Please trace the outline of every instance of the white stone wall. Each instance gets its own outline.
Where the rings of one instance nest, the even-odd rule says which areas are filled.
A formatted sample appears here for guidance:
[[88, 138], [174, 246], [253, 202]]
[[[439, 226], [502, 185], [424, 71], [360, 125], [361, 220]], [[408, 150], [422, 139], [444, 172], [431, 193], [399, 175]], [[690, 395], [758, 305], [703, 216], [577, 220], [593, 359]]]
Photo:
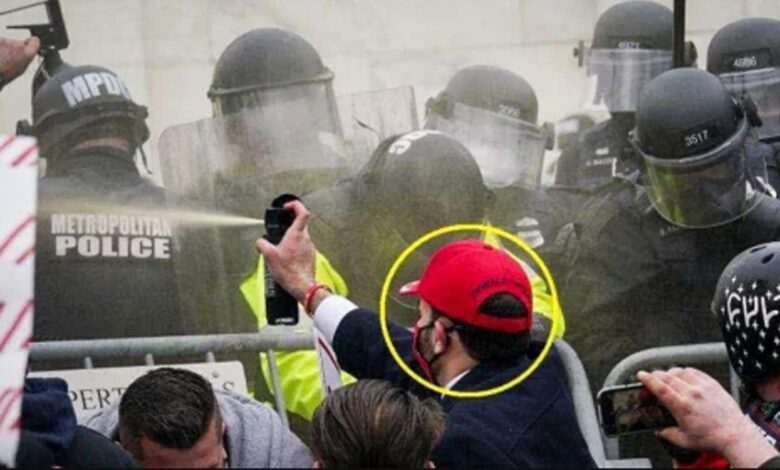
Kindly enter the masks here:
[[[578, 40], [588, 41], [598, 15], [618, 0], [61, 0], [72, 43], [62, 56], [72, 64], [98, 64], [114, 70], [126, 80], [138, 102], [150, 106], [152, 141], [147, 146], [152, 156], [152, 169], [159, 178], [155, 140], [166, 126], [210, 116], [210, 105], [206, 97], [213, 67], [221, 51], [238, 35], [256, 27], [275, 26], [295, 31], [309, 40], [320, 52], [324, 61], [336, 74], [335, 86], [337, 95], [413, 84], [420, 110], [426, 99], [439, 91], [459, 67], [481, 63], [502, 66], [521, 74], [533, 85], [540, 100], [540, 119], [554, 121], [580, 107], [584, 91], [584, 75], [571, 53]], [[767, 16], [780, 18], [780, 0], [688, 0], [688, 30], [700, 53], [699, 65], [704, 66], [707, 45], [713, 33], [726, 23], [747, 16]], [[13, 131], [16, 120], [29, 116], [30, 87], [32, 71], [0, 93], [0, 133]], [[0, 0], [0, 10], [27, 3], [32, 0]], [[0, 17], [0, 27], [17, 22], [19, 17]], [[3, 31], [19, 38], [24, 34]], [[659, 2], [671, 7], [672, 0]]]

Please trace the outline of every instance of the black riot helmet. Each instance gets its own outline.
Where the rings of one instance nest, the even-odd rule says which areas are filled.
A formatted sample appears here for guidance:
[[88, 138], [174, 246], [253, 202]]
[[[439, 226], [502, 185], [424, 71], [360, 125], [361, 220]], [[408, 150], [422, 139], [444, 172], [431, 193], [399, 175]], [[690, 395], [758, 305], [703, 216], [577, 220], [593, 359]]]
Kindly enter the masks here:
[[373, 206], [382, 208], [404, 238], [410, 242], [433, 229], [458, 223], [482, 222], [493, 194], [485, 187], [478, 164], [465, 146], [453, 138], [438, 131], [421, 130], [390, 137], [381, 142], [357, 177], [361, 188], [361, 197], [373, 201]]
[[780, 373], [780, 241], [749, 248], [733, 259], [721, 274], [711, 306], [712, 311], [716, 316], [720, 325], [731, 365], [740, 378], [747, 384], [754, 384], [764, 379], [775, 377]]
[[712, 73], [717, 74], [729, 90], [737, 96], [748, 95], [756, 105], [763, 124], [758, 130], [759, 137], [766, 140], [780, 140], [780, 21], [767, 18], [748, 18], [733, 22], [723, 27], [713, 36], [708, 49], [707, 69]]
[[[673, 67], [673, 33], [674, 25], [673, 12], [666, 7], [649, 1], [636, 0], [616, 4], [604, 12], [597, 21], [594, 31], [591, 47], [584, 52], [584, 60], [589, 78], [588, 106], [605, 106], [612, 113], [631, 113], [635, 111], [637, 98], [645, 84], [663, 72]], [[689, 62], [695, 61], [695, 53], [691, 42], [689, 47]]]
[[632, 49], [673, 50], [673, 12], [667, 7], [650, 1], [638, 0], [619, 3], [606, 10], [599, 18], [594, 29], [592, 45], [592, 49]]
[[753, 183], [746, 167], [745, 145], [752, 128], [760, 123], [754, 108], [733, 98], [716, 76], [698, 69], [682, 68], [667, 71], [647, 84], [638, 101], [636, 116], [636, 127], [631, 138], [635, 150], [643, 157], [648, 192], [655, 209], [670, 222], [689, 228], [703, 228], [724, 224], [743, 216], [757, 204]]
[[576, 113], [566, 116], [557, 122], [556, 127], [556, 134], [557, 146], [560, 151], [564, 152], [572, 146], [576, 145], [581, 135], [596, 124], [595, 118], [585, 113]]
[[212, 103], [214, 116], [236, 113], [245, 109], [277, 105], [292, 101], [305, 101], [316, 114], [330, 117], [340, 129], [332, 87], [333, 73], [324, 65], [316, 49], [302, 37], [291, 32], [275, 28], [263, 28], [250, 31], [238, 37], [224, 50], [217, 62], [208, 96]]
[[443, 132], [454, 137], [466, 146], [477, 161], [487, 184], [491, 187], [502, 187], [517, 183], [530, 187], [536, 187], [540, 181], [545, 149], [554, 146], [554, 132], [552, 124], [537, 126], [538, 104], [536, 95], [530, 84], [514, 72], [494, 66], [478, 65], [463, 68], [452, 77], [445, 89], [427, 103], [425, 128]]
[[148, 116], [147, 109], [135, 103], [127, 86], [116, 74], [106, 68], [88, 65], [75, 67], [69, 66], [61, 67], [59, 72], [41, 84], [32, 100], [32, 125], [25, 120], [17, 124], [17, 133], [35, 136], [38, 140], [41, 156], [48, 160], [48, 168], [56, 169], [61, 156], [67, 154], [72, 147], [90, 139], [119, 136], [127, 139], [133, 155], [149, 138], [149, 130], [145, 121]]

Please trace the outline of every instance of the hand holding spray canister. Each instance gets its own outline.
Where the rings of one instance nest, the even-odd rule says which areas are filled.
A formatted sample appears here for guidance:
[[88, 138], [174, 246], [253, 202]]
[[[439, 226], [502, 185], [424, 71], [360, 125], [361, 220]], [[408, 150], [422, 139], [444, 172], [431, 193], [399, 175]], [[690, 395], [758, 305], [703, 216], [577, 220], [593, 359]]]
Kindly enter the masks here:
[[[269, 325], [296, 325], [298, 321], [298, 304], [295, 298], [274, 281], [269, 270], [267, 262], [264, 262], [264, 273], [265, 303], [267, 320]], [[263, 238], [274, 244], [278, 245], [295, 219], [294, 211], [283, 209], [284, 204], [300, 198], [289, 194], [284, 194], [273, 200], [271, 207], [265, 211], [265, 223], [266, 233]]]

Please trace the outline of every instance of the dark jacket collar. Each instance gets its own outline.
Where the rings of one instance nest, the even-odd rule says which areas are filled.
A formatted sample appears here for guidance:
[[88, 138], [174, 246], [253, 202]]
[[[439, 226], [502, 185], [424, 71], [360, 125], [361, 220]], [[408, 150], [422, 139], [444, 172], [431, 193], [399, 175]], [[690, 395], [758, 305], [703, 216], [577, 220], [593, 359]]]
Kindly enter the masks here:
[[[458, 381], [451, 389], [458, 391], [474, 391], [485, 390], [500, 386], [516, 378], [526, 370], [541, 353], [544, 347], [544, 343], [535, 341], [530, 344], [527, 354], [516, 359], [501, 361], [485, 361], [481, 362]], [[457, 403], [458, 399], [446, 396], [440, 402], [445, 411], [448, 411]], [[559, 361], [553, 347], [545, 361]], [[523, 386], [524, 382], [517, 386]]]
[[125, 182], [138, 183], [141, 178], [134, 161], [133, 154], [127, 151], [112, 146], [100, 146], [87, 148], [74, 151], [56, 161], [48, 162], [47, 177], [66, 177], [70, 176], [90, 180], [111, 182], [120, 181]]

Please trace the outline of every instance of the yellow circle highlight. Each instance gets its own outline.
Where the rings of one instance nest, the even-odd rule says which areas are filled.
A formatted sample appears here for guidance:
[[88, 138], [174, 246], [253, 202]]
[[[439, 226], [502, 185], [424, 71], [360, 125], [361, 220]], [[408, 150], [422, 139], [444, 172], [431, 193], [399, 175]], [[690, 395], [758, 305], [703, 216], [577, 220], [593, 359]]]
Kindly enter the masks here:
[[[381, 332], [385, 343], [393, 359], [404, 372], [414, 380], [428, 389], [440, 394], [456, 398], [484, 398], [501, 393], [521, 383], [537, 370], [549, 353], [554, 341], [554, 334], [562, 318], [557, 291], [551, 275], [547, 267], [537, 253], [522, 239], [501, 229], [483, 224], [457, 224], [440, 228], [427, 233], [418, 239], [403, 251], [393, 264], [385, 278], [380, 298], [379, 312]], [[550, 291], [553, 305], [553, 315], [552, 324], [542, 352], [527, 369], [514, 379], [502, 385], [487, 390], [467, 391], [449, 390], [426, 380], [408, 366], [393, 345], [387, 324], [387, 299], [391, 283], [404, 261], [417, 249], [425, 243], [439, 236], [463, 231], [474, 231], [491, 233], [512, 242], [528, 254], [541, 269], [545, 281]]]

